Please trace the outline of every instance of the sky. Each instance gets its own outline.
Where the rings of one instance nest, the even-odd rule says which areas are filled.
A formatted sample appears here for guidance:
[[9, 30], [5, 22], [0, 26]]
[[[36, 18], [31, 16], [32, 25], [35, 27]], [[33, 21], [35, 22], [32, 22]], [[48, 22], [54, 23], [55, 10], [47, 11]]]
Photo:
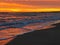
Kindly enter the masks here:
[[18, 12], [26, 12], [33, 11], [31, 12], [37, 11], [35, 12], [44, 11], [60, 11], [60, 0], [0, 0], [0, 12], [6, 11], [9, 12], [10, 11], [15, 12], [13, 11]]

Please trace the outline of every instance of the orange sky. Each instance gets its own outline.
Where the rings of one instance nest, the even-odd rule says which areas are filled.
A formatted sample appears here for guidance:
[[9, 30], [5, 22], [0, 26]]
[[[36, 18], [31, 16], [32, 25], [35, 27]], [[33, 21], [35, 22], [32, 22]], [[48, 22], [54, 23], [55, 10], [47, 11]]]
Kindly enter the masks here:
[[50, 0], [0, 0], [0, 12], [40, 12], [45, 11], [43, 12], [48, 11], [60, 11], [60, 0], [52, 0], [54, 1]]

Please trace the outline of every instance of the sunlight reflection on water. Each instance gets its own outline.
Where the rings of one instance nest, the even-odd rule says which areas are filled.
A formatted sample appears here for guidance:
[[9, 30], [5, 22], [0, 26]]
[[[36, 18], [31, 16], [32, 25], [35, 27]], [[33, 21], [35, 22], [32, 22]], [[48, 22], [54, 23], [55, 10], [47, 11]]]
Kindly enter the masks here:
[[[0, 40], [5, 40], [5, 39], [8, 39], [17, 36], [17, 35], [21, 35], [25, 33], [31, 32], [35, 30], [47, 29], [47, 28], [50, 28], [55, 26], [52, 26], [52, 24], [55, 24], [55, 21], [56, 23], [60, 23], [60, 15], [59, 15], [60, 13], [52, 13], [52, 14], [48, 13], [48, 16], [47, 13], [38, 13], [38, 14], [36, 14], [36, 15], [34, 14], [34, 15], [29, 16], [30, 14], [29, 14], [26, 16], [27, 13], [26, 14], [24, 13], [24, 15], [16, 15], [15, 13], [14, 15], [11, 14], [11, 15], [7, 13], [7, 14], [0, 14]], [[35, 16], [34, 16], [35, 15]]]

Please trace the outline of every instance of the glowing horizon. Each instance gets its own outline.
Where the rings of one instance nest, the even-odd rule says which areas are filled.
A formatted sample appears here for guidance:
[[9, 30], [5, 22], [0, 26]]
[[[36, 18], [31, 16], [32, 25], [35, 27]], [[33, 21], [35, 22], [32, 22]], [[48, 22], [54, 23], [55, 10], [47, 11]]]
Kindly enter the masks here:
[[56, 11], [60, 11], [60, 9], [58, 8], [42, 8], [38, 9], [40, 8], [36, 9], [25, 9], [23, 8], [19, 9], [7, 8], [9, 9], [5, 8], [0, 8], [0, 12], [47, 12]]
[[13, 3], [9, 4], [11, 3], [2, 3], [1, 1], [0, 6], [0, 12], [47, 12], [56, 11], [60, 11], [60, 8], [43, 8], [42, 6], [42, 8], [34, 6], [28, 5], [19, 4]]

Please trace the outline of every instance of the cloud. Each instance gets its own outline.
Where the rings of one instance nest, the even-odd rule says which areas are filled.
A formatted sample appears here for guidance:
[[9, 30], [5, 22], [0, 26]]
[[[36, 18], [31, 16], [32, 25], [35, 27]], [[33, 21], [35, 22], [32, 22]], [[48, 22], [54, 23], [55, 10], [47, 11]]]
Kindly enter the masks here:
[[[41, 9], [42, 8], [47, 8], [42, 11], [46, 10], [45, 11], [49, 9], [51, 11], [52, 10], [60, 10], [60, 1], [58, 0], [52, 0], [54, 1], [50, 0], [49, 1], [47, 0], [34, 0], [36, 1], [32, 0], [0, 0], [0, 9], [2, 12], [3, 10], [3, 8], [5, 12], [7, 8], [8, 10], [6, 11], [10, 10], [8, 11], [19, 11], [19, 9], [23, 11], [23, 10], [26, 11], [26, 10], [29, 11], [37, 11], [35, 10], [40, 11]], [[52, 8], [52, 9], [51, 10], [51, 8]], [[56, 8], [57, 8], [58, 9], [56, 9]], [[1, 10], [1, 9], [2, 9], [2, 10]]]
[[0, 0], [0, 2], [4, 2], [11, 3], [23, 4], [26, 5], [35, 6], [41, 8], [45, 7], [46, 8], [50, 8], [48, 7], [52, 8], [56, 7], [54, 8], [60, 8], [60, 0]]

